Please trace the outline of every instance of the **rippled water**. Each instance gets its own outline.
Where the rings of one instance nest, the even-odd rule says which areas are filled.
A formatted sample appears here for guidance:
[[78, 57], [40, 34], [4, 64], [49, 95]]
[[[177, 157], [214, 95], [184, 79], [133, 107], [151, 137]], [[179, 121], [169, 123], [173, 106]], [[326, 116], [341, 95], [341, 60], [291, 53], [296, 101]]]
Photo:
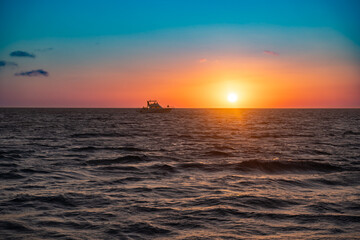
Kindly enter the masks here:
[[301, 238], [354, 239], [360, 234], [360, 110], [247, 110], [177, 109], [167, 114], [140, 114], [134, 109], [0, 109], [0, 239], [42, 239], [46, 238], [67, 239], [253, 239], [260, 238], [297, 239]]

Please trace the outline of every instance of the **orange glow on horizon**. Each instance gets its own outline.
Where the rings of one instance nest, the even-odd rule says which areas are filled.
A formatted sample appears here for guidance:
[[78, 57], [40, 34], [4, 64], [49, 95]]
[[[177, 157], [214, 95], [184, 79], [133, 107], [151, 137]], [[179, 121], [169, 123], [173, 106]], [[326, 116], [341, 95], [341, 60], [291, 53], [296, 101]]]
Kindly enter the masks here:
[[[142, 107], [147, 99], [156, 99], [163, 105], [169, 105], [179, 108], [272, 108], [303, 107], [342, 107], [342, 104], [354, 105], [353, 99], [358, 99], [357, 80], [358, 72], [351, 67], [344, 65], [338, 65], [324, 68], [314, 67], [310, 63], [295, 61], [284, 68], [283, 63], [278, 60], [254, 59], [230, 59], [218, 61], [198, 63], [198, 62], [187, 65], [178, 65], [174, 64], [165, 71], [152, 68], [136, 71], [119, 71], [114, 64], [104, 64], [102, 73], [93, 68], [81, 69], [69, 76], [61, 76], [61, 81], [42, 79], [22, 83], [21, 88], [12, 83], [18, 92], [23, 94], [23, 98], [31, 100], [39, 106], [82, 107]], [[229, 93], [236, 93], [238, 98], [236, 102], [229, 102], [227, 98]], [[47, 101], [43, 103], [41, 97], [47, 95]], [[11, 96], [11, 88], [7, 91]], [[338, 79], [346, 79], [339, 82]]]

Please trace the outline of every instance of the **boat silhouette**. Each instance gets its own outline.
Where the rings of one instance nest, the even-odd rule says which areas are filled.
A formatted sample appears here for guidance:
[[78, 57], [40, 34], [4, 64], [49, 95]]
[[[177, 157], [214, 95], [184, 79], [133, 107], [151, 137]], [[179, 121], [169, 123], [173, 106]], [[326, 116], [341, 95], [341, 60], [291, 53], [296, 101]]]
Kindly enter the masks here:
[[169, 105], [165, 108], [162, 107], [157, 101], [158, 100], [147, 100], [147, 106], [140, 109], [139, 112], [144, 113], [166, 113], [171, 111], [173, 109], [169, 107]]

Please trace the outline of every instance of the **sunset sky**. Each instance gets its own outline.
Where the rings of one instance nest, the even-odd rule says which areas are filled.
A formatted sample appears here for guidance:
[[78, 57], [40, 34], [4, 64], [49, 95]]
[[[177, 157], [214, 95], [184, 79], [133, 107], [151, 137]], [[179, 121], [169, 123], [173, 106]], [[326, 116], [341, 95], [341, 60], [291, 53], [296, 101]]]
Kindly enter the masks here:
[[[294, 107], [317, 108], [360, 107], [360, 1], [339, 0], [309, 1], [249, 1], [210, 0], [204, 1], [94, 1], [0, 0], [0, 106], [5, 107], [142, 107], [148, 99], [157, 99], [161, 104], [174, 106], [178, 108], [189, 107], [290, 108]], [[228, 96], [232, 93], [237, 95], [236, 101], [229, 101]]]

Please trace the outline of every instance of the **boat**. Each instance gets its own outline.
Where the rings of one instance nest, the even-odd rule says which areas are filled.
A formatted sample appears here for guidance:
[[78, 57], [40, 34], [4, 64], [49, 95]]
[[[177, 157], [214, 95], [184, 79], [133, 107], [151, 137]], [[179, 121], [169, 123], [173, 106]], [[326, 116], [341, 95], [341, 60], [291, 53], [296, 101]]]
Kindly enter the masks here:
[[158, 100], [148, 100], [147, 102], [147, 106], [140, 109], [139, 112], [144, 113], [166, 113], [171, 111], [172, 109], [169, 105], [165, 108], [162, 107], [157, 101]]

